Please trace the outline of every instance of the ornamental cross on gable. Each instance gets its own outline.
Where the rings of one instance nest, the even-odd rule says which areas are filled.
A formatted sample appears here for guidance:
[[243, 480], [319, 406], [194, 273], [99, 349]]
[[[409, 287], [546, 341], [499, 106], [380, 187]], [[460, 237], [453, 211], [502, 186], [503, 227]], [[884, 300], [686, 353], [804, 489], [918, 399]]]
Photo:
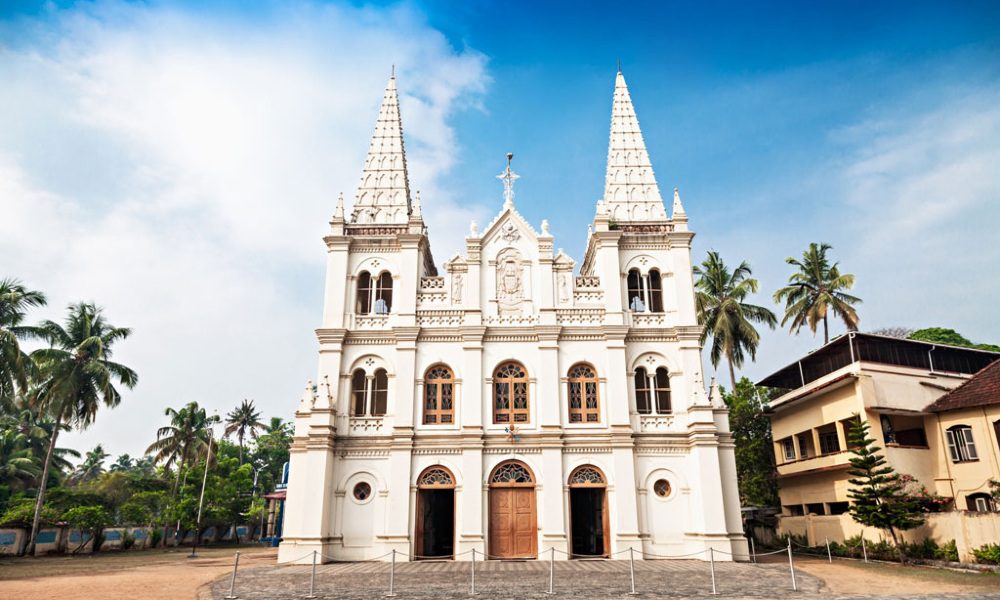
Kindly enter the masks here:
[[513, 153], [507, 152], [507, 167], [497, 178], [503, 182], [504, 188], [504, 209], [512, 208], [514, 195], [513, 188], [514, 181], [515, 181], [521, 177], [511, 170], [511, 162], [513, 157]]

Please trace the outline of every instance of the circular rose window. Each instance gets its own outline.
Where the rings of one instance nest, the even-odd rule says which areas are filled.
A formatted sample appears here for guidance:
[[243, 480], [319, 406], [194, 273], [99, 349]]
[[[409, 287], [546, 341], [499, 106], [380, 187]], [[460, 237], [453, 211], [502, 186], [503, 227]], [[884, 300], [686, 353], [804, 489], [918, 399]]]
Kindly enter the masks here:
[[654, 484], [653, 489], [655, 494], [660, 497], [664, 498], [670, 495], [671, 489], [670, 483], [665, 479], [658, 479]]
[[360, 501], [364, 501], [370, 497], [371, 493], [371, 486], [366, 482], [360, 482], [354, 486], [353, 491], [353, 495], [356, 500]]

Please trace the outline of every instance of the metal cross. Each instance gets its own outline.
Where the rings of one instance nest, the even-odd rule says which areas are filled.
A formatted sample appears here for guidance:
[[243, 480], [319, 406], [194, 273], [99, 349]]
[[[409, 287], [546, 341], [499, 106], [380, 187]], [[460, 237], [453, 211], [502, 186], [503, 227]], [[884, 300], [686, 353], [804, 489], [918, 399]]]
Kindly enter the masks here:
[[511, 162], [513, 157], [513, 153], [507, 152], [507, 166], [504, 172], [497, 176], [497, 178], [503, 181], [504, 189], [504, 207], [509, 208], [513, 206], [513, 199], [514, 195], [513, 188], [513, 182], [521, 177], [511, 170]]

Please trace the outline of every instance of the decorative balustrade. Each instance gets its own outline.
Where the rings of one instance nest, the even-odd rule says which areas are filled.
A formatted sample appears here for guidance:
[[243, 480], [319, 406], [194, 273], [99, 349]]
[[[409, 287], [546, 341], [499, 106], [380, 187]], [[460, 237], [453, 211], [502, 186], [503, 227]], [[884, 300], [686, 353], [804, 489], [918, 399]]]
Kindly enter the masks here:
[[637, 328], [650, 327], [667, 327], [667, 315], [664, 313], [632, 313], [632, 326]]
[[365, 330], [381, 330], [389, 328], [389, 315], [354, 315], [354, 329]]
[[600, 288], [600, 278], [597, 276], [577, 276], [575, 279], [576, 288]]
[[664, 432], [668, 431], [672, 428], [674, 421], [674, 415], [640, 415], [640, 432]]
[[349, 428], [350, 434], [375, 434], [382, 431], [384, 419], [383, 417], [349, 417]]
[[444, 291], [445, 287], [445, 278], [442, 276], [431, 276], [427, 277], [421, 277], [420, 282], [420, 290], [439, 290]]
[[424, 310], [417, 312], [417, 324], [422, 327], [453, 327], [462, 325], [464, 318], [464, 310]]

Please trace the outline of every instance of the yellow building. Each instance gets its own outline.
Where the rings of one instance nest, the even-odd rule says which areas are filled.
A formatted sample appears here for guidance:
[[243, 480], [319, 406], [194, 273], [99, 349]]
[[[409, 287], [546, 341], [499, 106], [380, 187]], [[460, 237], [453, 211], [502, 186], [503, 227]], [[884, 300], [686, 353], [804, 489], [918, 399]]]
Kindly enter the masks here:
[[[1000, 357], [999, 353], [852, 332], [837, 339], [760, 381], [760, 385], [789, 390], [769, 404], [784, 527], [798, 522], [794, 517], [844, 515], [849, 506], [847, 431], [854, 416], [867, 420], [889, 463], [898, 473], [912, 475], [930, 491], [955, 500], [957, 510], [993, 510], [993, 503], [984, 500], [990, 478], [1000, 479], [1000, 450], [997, 445], [1000, 411], [996, 391], [1000, 389], [1000, 368], [994, 363], [992, 402], [972, 398], [980, 387], [970, 377]], [[843, 519], [823, 519], [825, 537], [837, 541], [861, 532], [846, 515]]]

